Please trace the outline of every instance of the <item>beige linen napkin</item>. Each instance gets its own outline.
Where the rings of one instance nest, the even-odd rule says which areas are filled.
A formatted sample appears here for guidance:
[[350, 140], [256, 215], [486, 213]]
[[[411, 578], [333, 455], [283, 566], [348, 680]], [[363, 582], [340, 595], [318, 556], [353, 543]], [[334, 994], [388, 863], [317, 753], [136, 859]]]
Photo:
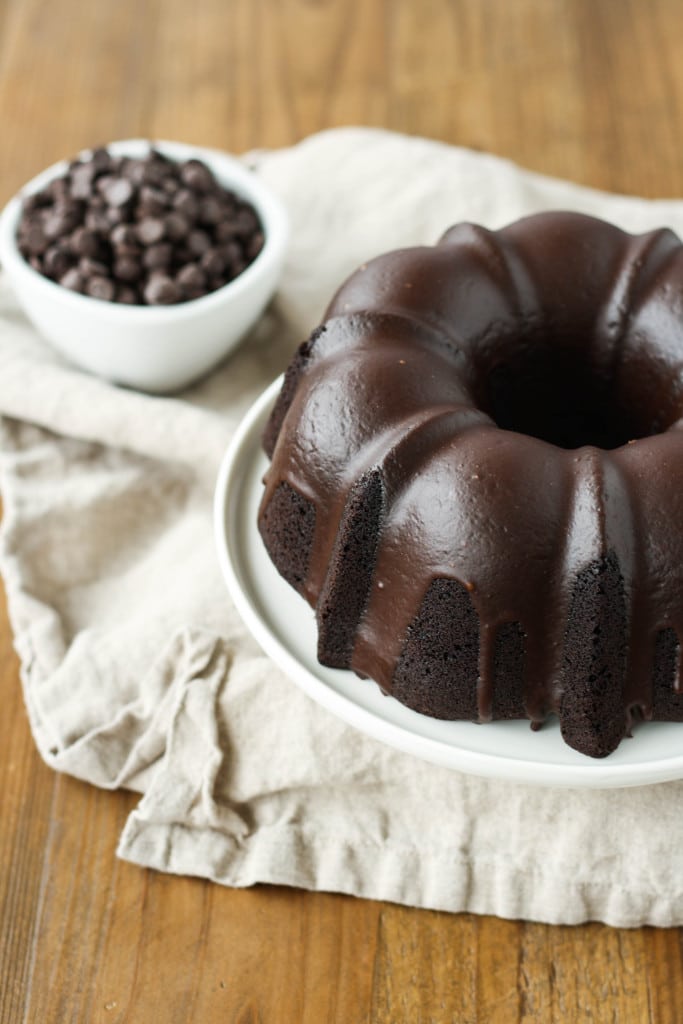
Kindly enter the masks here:
[[144, 794], [122, 833], [119, 854], [140, 864], [242, 887], [260, 881], [345, 892], [419, 906], [566, 923], [597, 919], [621, 926], [683, 924], [683, 782], [625, 791], [552, 790], [470, 777], [422, 763], [358, 734], [309, 700], [268, 661], [245, 631], [219, 576], [212, 538], [211, 493], [219, 460], [242, 414], [317, 321], [338, 282], [360, 262], [389, 247], [435, 240], [450, 223], [467, 218], [495, 227], [528, 212], [557, 206], [599, 214], [637, 232], [664, 224], [683, 232], [683, 202], [653, 202], [602, 194], [533, 175], [492, 157], [375, 130], [347, 129], [322, 133], [289, 150], [255, 156], [259, 173], [284, 199], [292, 220], [292, 242], [278, 300], [253, 336], [223, 366], [198, 386], [174, 398], [147, 397], [88, 377], [65, 363], [33, 333], [5, 287], [0, 287], [0, 480], [5, 509], [0, 566], [6, 584], [28, 711], [37, 746], [49, 765], [103, 787], [127, 786]]

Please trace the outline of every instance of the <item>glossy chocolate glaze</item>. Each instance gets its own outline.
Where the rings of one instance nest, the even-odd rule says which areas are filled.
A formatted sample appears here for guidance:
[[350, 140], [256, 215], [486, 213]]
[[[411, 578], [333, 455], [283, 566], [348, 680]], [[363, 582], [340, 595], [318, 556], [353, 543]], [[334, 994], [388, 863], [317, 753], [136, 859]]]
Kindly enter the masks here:
[[[465, 223], [448, 230], [438, 245], [389, 253], [360, 268], [340, 289], [327, 311], [324, 324], [297, 353], [266, 432], [265, 445], [271, 457], [259, 519], [263, 539], [282, 574], [292, 553], [274, 536], [270, 506], [291, 489], [307, 520], [305, 572], [297, 588], [318, 612], [321, 661], [353, 669], [426, 714], [482, 721], [525, 714], [537, 724], [551, 711], [559, 714], [567, 742], [593, 756], [605, 756], [629, 730], [633, 716], [683, 719], [680, 649], [683, 616], [683, 246], [668, 229], [635, 236], [584, 215], [554, 212], [528, 217], [494, 233]], [[462, 637], [449, 641], [448, 622], [455, 620]]]

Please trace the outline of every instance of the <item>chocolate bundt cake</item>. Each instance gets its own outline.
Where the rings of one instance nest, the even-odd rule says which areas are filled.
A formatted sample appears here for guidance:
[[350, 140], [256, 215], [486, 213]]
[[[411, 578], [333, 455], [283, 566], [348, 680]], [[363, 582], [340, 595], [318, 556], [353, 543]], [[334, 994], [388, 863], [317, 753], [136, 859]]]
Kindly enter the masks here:
[[683, 635], [683, 245], [669, 229], [634, 236], [592, 217], [555, 211], [522, 219], [497, 232], [464, 223], [449, 229], [437, 245], [391, 252], [361, 267], [337, 292], [322, 326], [301, 346], [289, 368], [263, 438], [270, 465], [259, 515], [260, 532], [276, 569], [316, 609], [320, 662], [374, 679], [385, 691], [423, 715], [480, 722], [528, 717], [536, 726], [551, 712], [558, 714], [566, 743], [589, 756], [604, 757], [616, 748], [636, 718], [683, 720], [680, 639]]

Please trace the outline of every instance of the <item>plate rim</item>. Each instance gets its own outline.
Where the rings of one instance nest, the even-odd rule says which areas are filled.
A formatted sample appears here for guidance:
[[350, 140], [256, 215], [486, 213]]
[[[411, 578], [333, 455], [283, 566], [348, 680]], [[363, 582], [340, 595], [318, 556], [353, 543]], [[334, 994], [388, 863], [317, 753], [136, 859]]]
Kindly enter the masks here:
[[239, 505], [242, 462], [250, 456], [256, 433], [280, 390], [284, 378], [281, 374], [258, 396], [241, 420], [224, 454], [217, 477], [213, 503], [214, 537], [220, 568], [229, 593], [246, 627], [262, 649], [293, 683], [319, 704], [348, 724], [374, 739], [433, 764], [480, 777], [498, 778], [549, 788], [629, 788], [683, 779], [683, 754], [642, 762], [610, 765], [607, 760], [587, 759], [587, 764], [565, 765], [525, 759], [518, 756], [472, 750], [413, 732], [398, 724], [390, 722], [331, 688], [324, 679], [312, 672], [271, 630], [241, 579], [239, 556], [233, 550], [229, 517], [231, 507]]

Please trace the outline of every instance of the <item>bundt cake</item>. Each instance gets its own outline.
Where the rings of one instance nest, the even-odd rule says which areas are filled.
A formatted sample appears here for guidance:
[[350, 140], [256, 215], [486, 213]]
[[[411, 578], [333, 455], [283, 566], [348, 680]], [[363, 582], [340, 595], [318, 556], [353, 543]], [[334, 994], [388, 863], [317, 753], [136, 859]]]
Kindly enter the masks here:
[[534, 727], [555, 712], [566, 743], [585, 754], [601, 758], [615, 749], [636, 719], [683, 720], [680, 639], [683, 635], [683, 245], [666, 228], [636, 237], [596, 218], [554, 211], [525, 218], [495, 232], [467, 223], [450, 228], [436, 246], [397, 250], [365, 264], [340, 288], [320, 326], [295, 354], [263, 437], [270, 461], [259, 516], [259, 530], [276, 569], [316, 610], [321, 664], [354, 670], [417, 712], [443, 719], [530, 719]]

